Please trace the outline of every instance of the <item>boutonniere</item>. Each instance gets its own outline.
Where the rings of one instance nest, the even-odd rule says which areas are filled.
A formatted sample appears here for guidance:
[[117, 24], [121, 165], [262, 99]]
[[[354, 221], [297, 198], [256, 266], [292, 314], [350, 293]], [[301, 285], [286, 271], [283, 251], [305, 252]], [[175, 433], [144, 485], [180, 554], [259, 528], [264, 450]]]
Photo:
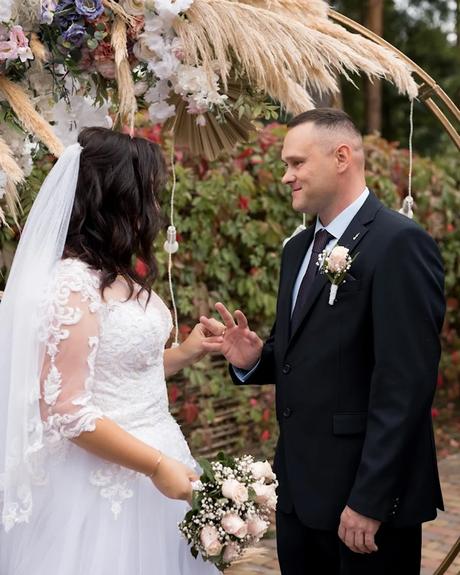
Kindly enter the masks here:
[[345, 276], [351, 265], [358, 254], [353, 257], [349, 256], [349, 249], [343, 246], [337, 245], [330, 252], [324, 251], [319, 255], [317, 264], [320, 269], [320, 273], [326, 274], [331, 283], [329, 298], [329, 306], [334, 304], [339, 286], [345, 281]]

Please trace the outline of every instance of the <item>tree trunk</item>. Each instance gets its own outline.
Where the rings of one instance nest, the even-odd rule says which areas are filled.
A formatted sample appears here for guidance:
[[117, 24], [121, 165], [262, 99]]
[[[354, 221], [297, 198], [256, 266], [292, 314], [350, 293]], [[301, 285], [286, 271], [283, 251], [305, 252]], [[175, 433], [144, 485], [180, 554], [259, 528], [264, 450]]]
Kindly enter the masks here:
[[[371, 81], [366, 79], [365, 88], [366, 127], [366, 133], [381, 132], [382, 124], [382, 83], [378, 78]], [[367, 0], [366, 26], [381, 37], [383, 32], [383, 24], [384, 4], [384, 0]]]

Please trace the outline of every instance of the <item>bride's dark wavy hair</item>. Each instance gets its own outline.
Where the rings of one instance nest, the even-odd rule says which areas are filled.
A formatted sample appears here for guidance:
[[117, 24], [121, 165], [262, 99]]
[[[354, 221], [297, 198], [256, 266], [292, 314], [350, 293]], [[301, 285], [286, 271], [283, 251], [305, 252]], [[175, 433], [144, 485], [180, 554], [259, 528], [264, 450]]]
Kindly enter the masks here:
[[[143, 138], [133, 137], [101, 127], [90, 127], [82, 130], [77, 138], [82, 148], [76, 194], [64, 250], [64, 257], [75, 257], [87, 263], [91, 268], [102, 271], [101, 293], [114, 282], [118, 275], [122, 275], [129, 285], [131, 299], [134, 292], [134, 282], [138, 283], [150, 298], [152, 284], [157, 275], [157, 265], [153, 250], [153, 243], [162, 224], [158, 196], [165, 186], [167, 171], [165, 161], [159, 146]], [[146, 264], [146, 275], [136, 272], [135, 262], [138, 257]]]

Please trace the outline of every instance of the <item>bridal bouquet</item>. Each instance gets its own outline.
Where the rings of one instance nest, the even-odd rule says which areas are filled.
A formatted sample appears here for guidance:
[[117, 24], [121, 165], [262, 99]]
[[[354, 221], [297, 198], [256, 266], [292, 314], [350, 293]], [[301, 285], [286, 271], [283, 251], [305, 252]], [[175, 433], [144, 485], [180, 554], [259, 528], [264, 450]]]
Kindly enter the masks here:
[[199, 460], [203, 471], [200, 480], [194, 487], [192, 507], [178, 527], [191, 545], [191, 553], [195, 558], [200, 553], [204, 559], [213, 562], [221, 572], [226, 568], [249, 546], [257, 543], [269, 528], [269, 516], [276, 507], [277, 497], [275, 491], [278, 483], [270, 465], [267, 461], [255, 461], [252, 456], [246, 455], [239, 458], [230, 457], [220, 453], [216, 461]]

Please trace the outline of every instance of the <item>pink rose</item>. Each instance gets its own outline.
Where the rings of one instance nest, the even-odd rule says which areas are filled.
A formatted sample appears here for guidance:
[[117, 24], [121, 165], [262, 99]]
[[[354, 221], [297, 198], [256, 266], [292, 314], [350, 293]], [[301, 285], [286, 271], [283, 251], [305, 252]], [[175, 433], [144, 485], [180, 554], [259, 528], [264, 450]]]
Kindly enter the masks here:
[[222, 488], [222, 492], [223, 496], [233, 501], [238, 504], [244, 503], [248, 500], [249, 496], [247, 488], [243, 484], [238, 481], [234, 479], [228, 479], [223, 482]]
[[336, 246], [329, 255], [327, 259], [328, 270], [333, 273], [341, 272], [346, 268], [349, 249], [342, 246]]
[[275, 485], [266, 485], [259, 483], [255, 483], [251, 485], [256, 494], [255, 501], [261, 505], [269, 507], [271, 509], [275, 509], [277, 500], [276, 491]]
[[239, 551], [240, 551], [237, 543], [235, 542], [230, 542], [229, 544], [225, 546], [223, 556], [223, 561], [226, 563], [230, 563], [236, 559], [239, 555]]
[[18, 48], [28, 48], [29, 45], [27, 37], [25, 35], [21, 26], [15, 25], [17, 26], [13, 26], [10, 30], [10, 40], [16, 43], [17, 44]]
[[217, 529], [211, 525], [207, 525], [202, 528], [200, 535], [200, 540], [207, 555], [210, 556], [215, 556], [219, 555], [222, 549], [222, 545], [219, 540], [219, 535]]
[[270, 525], [267, 522], [257, 515], [253, 515], [248, 518], [247, 523], [248, 529], [248, 533], [253, 537], [258, 539], [264, 535]]
[[228, 513], [222, 518], [221, 523], [222, 526], [226, 532], [239, 538], [243, 538], [247, 535], [248, 531], [248, 527], [244, 520], [240, 518], [237, 514], [233, 513]]
[[272, 480], [276, 478], [273, 472], [270, 464], [266, 461], [262, 462], [263, 461], [258, 461], [251, 464], [250, 469], [254, 477], [257, 481], [263, 479]]

